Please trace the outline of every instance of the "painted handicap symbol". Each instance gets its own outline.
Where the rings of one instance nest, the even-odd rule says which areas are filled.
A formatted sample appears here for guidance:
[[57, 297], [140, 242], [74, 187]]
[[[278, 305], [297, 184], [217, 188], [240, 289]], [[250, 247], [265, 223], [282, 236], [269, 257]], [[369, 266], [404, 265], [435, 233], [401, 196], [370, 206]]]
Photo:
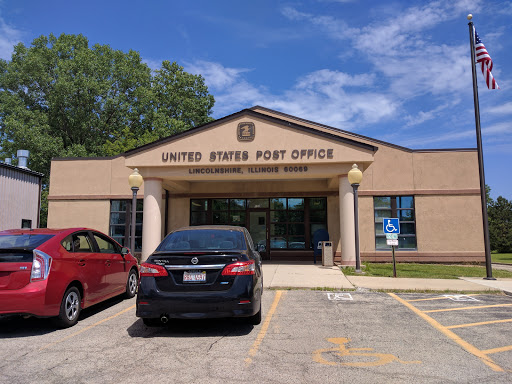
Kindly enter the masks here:
[[[362, 367], [377, 366], [388, 364], [394, 361], [404, 364], [420, 364], [422, 361], [404, 361], [391, 354], [371, 352], [375, 349], [371, 348], [347, 348], [345, 345], [351, 340], [347, 338], [330, 338], [326, 340], [337, 345], [339, 347], [316, 350], [313, 354], [313, 360], [324, 365], [336, 365]], [[353, 356], [362, 357], [366, 360], [370, 359], [373, 361], [344, 361], [348, 355], [349, 358]], [[328, 358], [334, 356], [332, 354], [340, 356], [342, 361], [334, 361], [328, 360]], [[361, 351], [369, 351], [367, 352], [359, 352]]]

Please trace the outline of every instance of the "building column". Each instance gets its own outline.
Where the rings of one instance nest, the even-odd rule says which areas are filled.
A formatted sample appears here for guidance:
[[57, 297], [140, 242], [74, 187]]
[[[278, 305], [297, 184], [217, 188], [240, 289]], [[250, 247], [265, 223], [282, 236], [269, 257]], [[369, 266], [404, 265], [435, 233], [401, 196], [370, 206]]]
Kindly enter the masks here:
[[143, 219], [142, 246], [142, 251], [141, 262], [145, 261], [161, 242], [162, 224], [162, 178], [144, 178], [144, 196]]
[[347, 174], [339, 177], [340, 221], [340, 234], [342, 257], [341, 266], [355, 266], [356, 262], [355, 245], [355, 235], [354, 212], [354, 200], [353, 189], [348, 180]]

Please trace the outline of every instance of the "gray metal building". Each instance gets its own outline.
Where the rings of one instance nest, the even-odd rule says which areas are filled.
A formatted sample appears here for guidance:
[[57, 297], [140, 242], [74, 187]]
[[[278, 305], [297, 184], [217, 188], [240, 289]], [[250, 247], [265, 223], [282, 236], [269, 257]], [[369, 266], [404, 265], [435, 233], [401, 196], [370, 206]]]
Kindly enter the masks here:
[[6, 163], [0, 163], [0, 230], [26, 228], [38, 228], [41, 197], [41, 183], [43, 174], [29, 170], [25, 165], [25, 162], [19, 162], [22, 166], [16, 166]]

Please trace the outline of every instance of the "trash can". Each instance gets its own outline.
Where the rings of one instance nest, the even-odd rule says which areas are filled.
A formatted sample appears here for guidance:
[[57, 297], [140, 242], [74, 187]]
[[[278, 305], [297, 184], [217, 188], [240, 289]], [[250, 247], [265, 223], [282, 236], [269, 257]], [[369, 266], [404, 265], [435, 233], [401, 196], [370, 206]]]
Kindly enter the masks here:
[[313, 235], [313, 245], [312, 243], [314, 250], [314, 264], [316, 264], [317, 260], [317, 256], [318, 258], [321, 256], [322, 252], [322, 243], [323, 241], [327, 241], [329, 240], [329, 236], [328, 232], [324, 229], [323, 228], [315, 231]]
[[323, 241], [322, 244], [322, 265], [325, 266], [334, 266], [333, 252], [332, 249], [332, 242], [330, 241]]

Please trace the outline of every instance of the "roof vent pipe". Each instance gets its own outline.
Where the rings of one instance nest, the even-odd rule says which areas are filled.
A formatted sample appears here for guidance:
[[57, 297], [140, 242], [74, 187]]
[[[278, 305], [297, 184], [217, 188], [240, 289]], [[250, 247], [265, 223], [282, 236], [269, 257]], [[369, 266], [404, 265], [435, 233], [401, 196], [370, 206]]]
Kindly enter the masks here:
[[19, 150], [17, 151], [18, 163], [18, 167], [22, 168], [27, 169], [27, 162], [29, 155], [29, 151], [27, 150]]
[[11, 165], [11, 163], [12, 159], [10, 158], [5, 158], [5, 164]]

